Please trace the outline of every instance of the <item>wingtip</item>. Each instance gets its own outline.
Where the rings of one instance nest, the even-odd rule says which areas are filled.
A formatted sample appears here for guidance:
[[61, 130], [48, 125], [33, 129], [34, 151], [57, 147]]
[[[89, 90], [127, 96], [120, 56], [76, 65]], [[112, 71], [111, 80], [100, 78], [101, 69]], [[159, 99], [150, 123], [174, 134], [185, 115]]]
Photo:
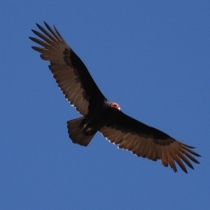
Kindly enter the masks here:
[[36, 25], [39, 29], [40, 25], [37, 23], [36, 24]]
[[195, 162], [194, 160], [195, 163], [200, 164], [200, 162], [196, 160]]
[[43, 21], [45, 26], [48, 28], [49, 26], [47, 22], [45, 21]]

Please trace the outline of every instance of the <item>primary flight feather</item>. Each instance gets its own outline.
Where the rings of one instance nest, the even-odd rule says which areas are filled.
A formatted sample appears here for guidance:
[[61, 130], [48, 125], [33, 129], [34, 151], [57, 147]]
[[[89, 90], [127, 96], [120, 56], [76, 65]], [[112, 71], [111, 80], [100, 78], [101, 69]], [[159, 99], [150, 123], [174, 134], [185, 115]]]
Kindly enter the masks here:
[[121, 111], [120, 107], [117, 103], [109, 101], [101, 92], [94, 81], [86, 67], [79, 57], [74, 52], [61, 36], [56, 27], [52, 28], [45, 22], [46, 29], [38, 24], [37, 25], [41, 32], [33, 30], [31, 31], [40, 38], [29, 37], [30, 39], [42, 47], [32, 46], [34, 50], [39, 52], [42, 59], [50, 62], [49, 68], [51, 71], [58, 85], [67, 99], [78, 111], [83, 117], [71, 120], [67, 122], [69, 136], [72, 141], [83, 146], [87, 146], [90, 142], [97, 131], [101, 132], [104, 137], [121, 148], [129, 150], [137, 156], [150, 159], [154, 161], [160, 159], [163, 165], [167, 167], [169, 165], [176, 173], [177, 169], [175, 161], [186, 174], [187, 170], [185, 164], [194, 169], [190, 161], [195, 163], [199, 163], [194, 156], [200, 157], [200, 155], [193, 151], [194, 147], [182, 143], [174, 139], [165, 133], [152, 127], [146, 125], [128, 116]]

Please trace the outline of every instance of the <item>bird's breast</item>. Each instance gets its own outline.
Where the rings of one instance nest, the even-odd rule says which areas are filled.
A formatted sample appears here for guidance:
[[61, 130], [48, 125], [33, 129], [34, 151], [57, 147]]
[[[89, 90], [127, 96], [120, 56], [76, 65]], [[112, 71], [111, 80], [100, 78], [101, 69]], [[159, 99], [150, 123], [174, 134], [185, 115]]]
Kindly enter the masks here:
[[82, 127], [83, 134], [90, 135], [96, 132], [110, 121], [115, 115], [112, 110], [111, 108], [109, 109], [104, 109], [99, 112], [94, 112], [90, 113], [85, 117], [80, 126]]

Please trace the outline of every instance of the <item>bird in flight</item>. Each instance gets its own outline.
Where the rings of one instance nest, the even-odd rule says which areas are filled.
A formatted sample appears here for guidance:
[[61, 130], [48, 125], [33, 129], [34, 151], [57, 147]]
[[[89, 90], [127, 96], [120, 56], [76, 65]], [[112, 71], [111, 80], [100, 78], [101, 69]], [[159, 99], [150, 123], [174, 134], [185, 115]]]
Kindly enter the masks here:
[[31, 31], [39, 38], [29, 37], [29, 38], [41, 46], [31, 46], [35, 51], [39, 52], [42, 59], [50, 62], [49, 68], [51, 71], [59, 87], [62, 91], [66, 98], [76, 109], [83, 117], [67, 121], [68, 134], [73, 143], [76, 143], [83, 146], [87, 146], [98, 131], [108, 140], [122, 148], [130, 151], [140, 157], [146, 158], [155, 161], [160, 159], [163, 165], [166, 167], [170, 166], [175, 172], [177, 171], [176, 162], [186, 174], [187, 170], [185, 164], [192, 169], [194, 169], [190, 161], [195, 163], [199, 163], [194, 156], [200, 157], [200, 155], [193, 151], [194, 147], [187, 145], [176, 140], [165, 133], [155, 128], [149, 126], [132, 118], [121, 111], [120, 106], [115, 102], [111, 102], [105, 97], [96, 84], [82, 60], [78, 57], [62, 37], [54, 25], [53, 29], [45, 22], [44, 22], [46, 29], [38, 24], [37, 25], [41, 32], [34, 30]]

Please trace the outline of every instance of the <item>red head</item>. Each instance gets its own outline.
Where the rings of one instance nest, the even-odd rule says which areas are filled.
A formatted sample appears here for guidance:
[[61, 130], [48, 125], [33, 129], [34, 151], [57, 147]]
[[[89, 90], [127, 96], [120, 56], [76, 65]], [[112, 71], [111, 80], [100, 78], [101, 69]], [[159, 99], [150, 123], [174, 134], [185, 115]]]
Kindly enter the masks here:
[[119, 111], [121, 110], [120, 106], [116, 103], [114, 102], [113, 101], [110, 105], [110, 107]]

